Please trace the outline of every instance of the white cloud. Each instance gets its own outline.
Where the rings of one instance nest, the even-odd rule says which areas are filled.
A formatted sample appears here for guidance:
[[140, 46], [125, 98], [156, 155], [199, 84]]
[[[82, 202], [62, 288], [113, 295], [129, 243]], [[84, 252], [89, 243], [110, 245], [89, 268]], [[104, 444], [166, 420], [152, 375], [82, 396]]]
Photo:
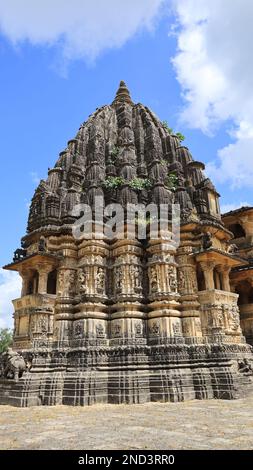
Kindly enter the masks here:
[[243, 207], [251, 206], [251, 204], [247, 202], [243, 201], [245, 202], [233, 203], [225, 204], [221, 205], [221, 213], [224, 214], [230, 211]]
[[206, 165], [206, 172], [209, 177], [217, 182], [222, 183], [230, 182], [232, 189], [236, 188], [251, 187], [253, 186], [253, 167], [252, 163], [253, 143], [253, 138], [239, 138], [236, 142], [228, 145], [218, 151], [218, 158], [217, 162], [211, 162]]
[[250, 155], [252, 151], [253, 135], [253, 68], [252, 55], [253, 33], [252, 25], [253, 11], [253, 0], [174, 0], [175, 10], [178, 26], [174, 31], [177, 37], [178, 50], [176, 55], [172, 60], [185, 102], [181, 118], [189, 127], [201, 129], [204, 133], [211, 134], [224, 122], [233, 123], [233, 129], [229, 131], [235, 141], [219, 151], [217, 161], [208, 166], [209, 173], [218, 181], [229, 181], [233, 187], [252, 186], [253, 178], [253, 166], [250, 162]]
[[27, 40], [34, 45], [61, 45], [65, 59], [85, 58], [92, 60], [98, 56], [104, 49], [120, 47], [137, 32], [143, 29], [152, 29], [156, 17], [164, 0], [87, 0], [7, 0], [0, 0], [0, 31], [15, 44]]
[[34, 182], [37, 186], [39, 184], [40, 180], [39, 176], [37, 172], [30, 172], [30, 174], [33, 184]]
[[12, 314], [14, 310], [12, 303], [12, 300], [20, 297], [21, 289], [21, 279], [18, 273], [10, 271], [6, 271], [1, 268], [0, 271], [0, 328], [4, 328], [8, 327], [13, 328], [13, 323]]

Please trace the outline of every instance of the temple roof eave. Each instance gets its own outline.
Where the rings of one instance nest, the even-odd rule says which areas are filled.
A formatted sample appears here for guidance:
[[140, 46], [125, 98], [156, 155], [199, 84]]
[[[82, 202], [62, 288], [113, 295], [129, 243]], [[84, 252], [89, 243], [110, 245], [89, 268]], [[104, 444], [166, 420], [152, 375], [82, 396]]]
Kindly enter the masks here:
[[235, 216], [243, 213], [243, 214], [251, 212], [252, 214], [253, 212], [253, 207], [249, 206], [243, 206], [243, 207], [233, 210], [230, 211], [223, 214], [222, 215], [222, 219], [228, 219], [229, 217], [233, 217]]
[[242, 266], [234, 267], [231, 272], [230, 277], [232, 282], [236, 283], [247, 280], [253, 283], [253, 265], [251, 264], [247, 266]]
[[28, 269], [36, 269], [36, 267], [43, 265], [47, 266], [50, 265], [54, 268], [58, 266], [59, 262], [62, 257], [54, 254], [44, 253], [34, 253], [32, 254], [27, 256], [19, 260], [13, 262], [4, 266], [3, 265], [3, 269], [8, 270], [15, 271], [19, 272]]
[[238, 256], [233, 255], [214, 248], [208, 248], [208, 249], [194, 253], [195, 258], [197, 262], [214, 262], [218, 265], [230, 266], [231, 268], [236, 267], [242, 266], [246, 266], [248, 265], [248, 261]]

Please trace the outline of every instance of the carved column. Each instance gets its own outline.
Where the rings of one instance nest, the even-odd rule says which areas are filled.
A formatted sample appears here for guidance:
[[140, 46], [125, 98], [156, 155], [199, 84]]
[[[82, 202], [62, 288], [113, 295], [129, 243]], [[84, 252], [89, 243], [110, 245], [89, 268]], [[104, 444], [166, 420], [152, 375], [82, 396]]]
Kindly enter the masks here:
[[79, 343], [94, 345], [99, 345], [107, 344], [108, 330], [108, 306], [107, 308], [108, 298], [107, 293], [108, 287], [107, 272], [108, 274], [107, 261], [109, 252], [107, 244], [101, 239], [94, 240], [85, 240], [80, 244], [78, 252], [77, 277], [77, 294], [78, 304], [75, 309], [73, 329], [73, 340]]
[[150, 240], [147, 250], [150, 256], [148, 260], [149, 297], [150, 301], [149, 307], [151, 311], [148, 314], [148, 340], [150, 344], [165, 344], [173, 342], [179, 343], [183, 342], [181, 319], [181, 314], [179, 310], [179, 294], [177, 288], [177, 265], [175, 261], [175, 250], [170, 243], [161, 239], [156, 240]]
[[31, 270], [28, 270], [24, 271], [20, 271], [19, 273], [22, 278], [22, 284], [21, 297], [28, 295], [29, 284], [31, 280], [33, 275], [33, 271]]
[[229, 292], [231, 291], [230, 286], [230, 281], [229, 276], [231, 269], [231, 267], [229, 266], [225, 266], [219, 265], [218, 267], [217, 265], [217, 270], [221, 275], [222, 286], [222, 290]]
[[206, 290], [212, 290], [215, 288], [214, 283], [214, 267], [217, 265], [213, 262], [200, 262], [200, 266], [202, 270], [204, 275], [205, 283]]
[[221, 287], [220, 277], [220, 273], [218, 271], [217, 266], [216, 269], [214, 271], [214, 275], [215, 289], [221, 290], [222, 286]]
[[146, 315], [143, 311], [142, 301], [143, 299], [143, 288], [144, 278], [143, 267], [141, 261], [141, 257], [143, 253], [141, 244], [136, 240], [125, 240], [117, 240], [112, 247], [112, 260], [113, 258], [112, 273], [113, 301], [111, 317], [111, 344], [142, 344], [146, 342], [145, 333], [146, 335], [146, 326], [145, 321]]
[[182, 312], [182, 320], [183, 334], [187, 342], [201, 342], [202, 334], [199, 309], [200, 305], [198, 301], [198, 290], [196, 270], [196, 263], [193, 256], [193, 249], [190, 241], [183, 241], [177, 252], [178, 274], [178, 288], [180, 295], [180, 300]]
[[75, 304], [76, 286], [76, 268], [77, 248], [74, 240], [69, 236], [62, 236], [59, 242], [59, 250], [61, 250], [63, 254], [63, 259], [57, 271], [57, 293], [55, 311], [55, 316], [54, 335], [56, 340], [60, 341], [60, 344], [67, 346], [72, 337], [73, 321], [73, 316]]
[[53, 307], [49, 305], [43, 304], [31, 315], [29, 331], [30, 329], [30, 338], [34, 341], [39, 340], [41, 346], [43, 345], [42, 342], [47, 342], [53, 335]]
[[38, 293], [41, 294], [46, 294], [47, 292], [47, 285], [48, 275], [52, 268], [51, 266], [38, 266], [37, 270], [38, 270], [39, 275], [38, 288]]
[[48, 274], [52, 269], [52, 265], [38, 265], [37, 269], [39, 277], [38, 280], [38, 304], [32, 312], [30, 318], [30, 322], [29, 327], [30, 337], [37, 345], [44, 346], [48, 346], [48, 340], [52, 338], [53, 332], [53, 307], [51, 303], [49, 303], [47, 293], [47, 286]]

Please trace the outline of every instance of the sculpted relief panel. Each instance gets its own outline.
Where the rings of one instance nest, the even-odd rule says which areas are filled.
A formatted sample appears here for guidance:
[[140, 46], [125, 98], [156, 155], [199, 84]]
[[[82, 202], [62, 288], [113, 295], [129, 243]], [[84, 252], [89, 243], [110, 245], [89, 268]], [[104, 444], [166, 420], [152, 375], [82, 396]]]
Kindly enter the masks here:
[[237, 295], [232, 293], [224, 292], [224, 294], [220, 292], [212, 292], [204, 291], [199, 293], [199, 295], [201, 306], [201, 321], [204, 334], [210, 334], [214, 331], [229, 335], [238, 335], [238, 338], [241, 338], [241, 333], [239, 311], [237, 304]]
[[121, 256], [117, 258], [113, 268], [114, 284], [114, 295], [117, 296], [121, 294], [124, 295], [134, 296], [134, 297], [142, 295], [143, 277], [143, 269], [141, 265], [140, 260], [137, 256], [133, 255], [126, 254], [126, 256]]
[[59, 296], [65, 297], [71, 297], [75, 295], [76, 285], [76, 272], [74, 269], [61, 268], [58, 272], [57, 288], [57, 292]]

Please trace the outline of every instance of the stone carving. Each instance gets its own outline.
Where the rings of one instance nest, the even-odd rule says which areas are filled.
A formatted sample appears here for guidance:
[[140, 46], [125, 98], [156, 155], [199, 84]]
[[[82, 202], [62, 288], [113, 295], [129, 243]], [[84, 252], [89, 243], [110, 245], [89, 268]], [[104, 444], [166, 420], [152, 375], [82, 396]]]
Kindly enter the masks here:
[[104, 338], [105, 336], [105, 331], [103, 326], [100, 322], [97, 326], [96, 324], [96, 334], [98, 338]]
[[47, 317], [40, 317], [37, 322], [37, 329], [39, 333], [41, 333], [42, 336], [47, 334], [48, 330], [48, 326]]
[[183, 271], [181, 270], [179, 271], [178, 272], [178, 287], [180, 291], [182, 291], [186, 289], [186, 278]]
[[175, 267], [171, 266], [168, 266], [167, 270], [168, 276], [168, 280], [171, 293], [172, 292], [176, 292], [177, 290], [177, 275]]
[[74, 331], [74, 336], [75, 338], [79, 338], [83, 336], [83, 326], [82, 322], [75, 322]]
[[178, 323], [173, 323], [172, 326], [173, 332], [175, 336], [181, 336], [182, 333], [180, 324], [177, 322]]
[[14, 253], [13, 260], [14, 262], [23, 259], [27, 256], [27, 250], [22, 248], [17, 248], [19, 249], [16, 249]]
[[160, 262], [169, 263], [173, 262], [173, 256], [169, 254], [165, 253], [160, 253], [162, 254], [154, 254], [150, 259], [151, 262], [153, 263]]
[[217, 307], [215, 304], [213, 311], [212, 309], [212, 313], [209, 313], [208, 317], [209, 319], [209, 323], [210, 327], [214, 328], [218, 328], [221, 329], [224, 325], [224, 318], [223, 313], [221, 309], [217, 309]]
[[89, 268], [87, 267], [83, 267], [85, 268], [80, 268], [78, 271], [78, 290], [80, 294], [86, 294], [88, 291], [88, 286], [89, 272]]
[[234, 253], [238, 252], [238, 246], [235, 244], [231, 243], [228, 247], [227, 252], [230, 253]]
[[65, 282], [68, 287], [68, 291], [70, 295], [74, 295], [75, 291], [75, 280], [76, 272], [73, 270], [67, 270], [65, 273]]
[[112, 327], [112, 336], [116, 338], [116, 337], [120, 337], [121, 335], [121, 325], [118, 323], [114, 323]]
[[15, 351], [14, 351], [10, 348], [8, 348], [6, 352], [2, 354], [1, 361], [1, 375], [6, 378], [9, 379], [13, 379], [17, 381], [18, 379], [22, 377], [23, 373], [27, 370], [30, 370], [31, 366], [31, 363], [26, 362], [22, 355], [21, 355]]
[[45, 252], [46, 250], [46, 241], [44, 237], [40, 237], [38, 244], [38, 251], [41, 252]]
[[251, 364], [247, 358], [245, 358], [241, 360], [238, 360], [238, 369], [240, 373], [247, 375], [253, 375], [253, 369]]
[[121, 266], [117, 266], [115, 269], [115, 293], [118, 294], [122, 293], [123, 289], [123, 285], [124, 279], [122, 268]]
[[157, 292], [158, 288], [158, 279], [156, 266], [151, 266], [149, 270], [150, 286], [151, 293], [153, 292]]
[[188, 321], [184, 321], [183, 325], [183, 329], [185, 336], [191, 336], [191, 326], [189, 322]]
[[208, 232], [204, 234], [203, 237], [202, 241], [203, 245], [203, 249], [205, 250], [211, 248], [213, 244], [212, 240], [212, 236], [211, 236], [210, 232]]
[[135, 323], [135, 332], [136, 336], [142, 336], [143, 331], [143, 327], [141, 322], [137, 322], [139, 323]]
[[152, 325], [150, 329], [150, 333], [155, 336], [159, 336], [160, 334], [160, 324], [156, 322], [152, 323]]
[[193, 293], [197, 292], [198, 289], [197, 284], [196, 273], [194, 268], [181, 268], [178, 272], [178, 287], [180, 291], [181, 292], [185, 291], [188, 293]]
[[129, 273], [131, 278], [132, 283], [135, 293], [140, 293], [142, 290], [142, 270], [140, 266], [130, 265], [129, 269]]
[[96, 289], [98, 293], [104, 293], [105, 289], [105, 277], [104, 268], [100, 267], [97, 269], [96, 282]]
[[104, 258], [102, 256], [98, 255], [96, 256], [92, 255], [91, 257], [87, 257], [87, 260], [88, 264], [101, 265], [105, 264], [104, 263]]
[[75, 282], [76, 274], [75, 270], [64, 269], [60, 269], [58, 272], [58, 295], [65, 296], [73, 296], [75, 293]]
[[239, 314], [239, 310], [237, 306], [236, 305], [232, 305], [232, 308], [228, 310], [228, 319], [231, 330], [236, 331], [237, 331], [240, 325]]
[[[208, 398], [234, 398], [242, 384], [250, 385], [242, 374], [250, 373], [249, 365], [244, 363], [237, 368], [237, 359], [252, 357], [249, 347], [241, 333], [241, 328], [249, 332], [247, 339], [253, 341], [250, 305], [252, 298], [252, 263], [247, 267], [243, 260], [252, 256], [252, 222], [249, 207], [245, 217], [235, 218], [228, 214], [226, 231], [221, 221], [216, 190], [203, 173], [203, 163], [194, 161], [189, 151], [148, 108], [139, 103], [134, 105], [124, 82], [121, 83], [113, 104], [97, 109], [81, 127], [57, 160], [46, 181], [41, 181], [32, 199], [26, 235], [9, 268], [23, 274], [23, 291], [20, 298], [13, 301], [15, 309], [15, 326], [14, 349], [22, 351], [23, 358], [17, 353], [10, 353], [5, 359], [8, 369], [2, 369], [2, 375], [15, 378], [27, 369], [26, 358], [30, 351], [35, 355], [33, 374], [20, 381], [18, 386], [5, 386], [5, 380], [0, 381], [0, 402], [7, 397], [11, 404], [31, 405], [35, 399], [44, 404], [80, 404], [101, 402], [137, 402], [147, 397], [161, 401], [170, 400], [179, 401], [189, 397]], [[147, 236], [145, 240], [127, 237], [109, 240], [101, 229], [88, 239], [75, 237], [72, 228], [77, 218], [71, 210], [78, 203], [90, 203], [93, 209], [96, 196], [102, 196], [107, 204], [120, 201], [126, 206], [129, 202], [149, 204], [153, 202], [168, 204], [167, 211], [170, 217], [172, 203], [179, 203], [181, 211], [180, 246], [175, 246], [170, 234], [171, 228], [154, 236], [146, 219]], [[237, 294], [230, 292], [231, 283], [236, 287], [247, 281], [245, 293], [240, 291], [241, 327], [237, 303]], [[234, 233], [236, 246], [242, 241], [238, 254], [230, 244], [230, 228]], [[37, 279], [37, 258], [41, 274]], [[170, 185], [170, 174], [176, 182]], [[231, 360], [236, 361], [236, 368], [231, 366]], [[55, 293], [56, 270], [57, 288]]]
[[63, 294], [64, 284], [65, 286], [64, 270], [63, 271], [62, 269], [58, 271], [58, 277], [57, 281], [58, 285], [58, 294], [61, 295]]

